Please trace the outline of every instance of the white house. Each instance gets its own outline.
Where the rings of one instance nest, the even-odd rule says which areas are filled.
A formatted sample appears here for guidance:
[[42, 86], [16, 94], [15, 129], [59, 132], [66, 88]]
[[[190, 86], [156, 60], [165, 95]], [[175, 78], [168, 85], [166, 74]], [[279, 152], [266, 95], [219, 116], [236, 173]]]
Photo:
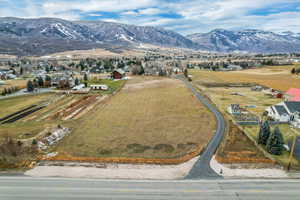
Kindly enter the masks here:
[[77, 90], [81, 90], [86, 86], [84, 84], [80, 84], [78, 85], [73, 87], [72, 90], [79, 91]]
[[294, 126], [298, 128], [300, 128], [300, 102], [292, 101], [285, 101], [276, 105], [268, 107], [266, 110], [267, 112], [268, 110], [268, 116], [272, 118], [277, 121], [282, 122], [288, 122]]
[[92, 90], [108, 90], [108, 86], [106, 85], [92, 85], [90, 86]]

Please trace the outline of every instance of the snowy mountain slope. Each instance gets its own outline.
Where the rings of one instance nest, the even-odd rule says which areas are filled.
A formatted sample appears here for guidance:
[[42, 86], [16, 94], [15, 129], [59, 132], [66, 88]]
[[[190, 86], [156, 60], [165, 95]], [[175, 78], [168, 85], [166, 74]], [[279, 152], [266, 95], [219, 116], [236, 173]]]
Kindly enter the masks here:
[[226, 52], [239, 51], [243, 51], [255, 53], [281, 53], [296, 52], [300, 52], [300, 39], [299, 34], [291, 34], [290, 32], [286, 32], [279, 34], [268, 31], [257, 30], [253, 29], [249, 29], [241, 31], [232, 31], [221, 29], [217, 29], [207, 33], [199, 33], [185, 36], [190, 39], [196, 43], [208, 47], [212, 51]]
[[[89, 49], [101, 46], [117, 45], [127, 47], [139, 45], [141, 43], [146, 43], [161, 46], [192, 48], [196, 48], [199, 46], [188, 39], [177, 33], [159, 28], [151, 27], [142, 27], [130, 25], [97, 21], [86, 21], [72, 22], [60, 19], [49, 18], [31, 19], [7, 18], [0, 18], [0, 44], [7, 43], [0, 48], [0, 53], [11, 53], [21, 55], [34, 55], [43, 53], [52, 53], [56, 51], [61, 51], [77, 49]], [[42, 52], [31, 46], [43, 48], [48, 47], [49, 51], [44, 48]]]

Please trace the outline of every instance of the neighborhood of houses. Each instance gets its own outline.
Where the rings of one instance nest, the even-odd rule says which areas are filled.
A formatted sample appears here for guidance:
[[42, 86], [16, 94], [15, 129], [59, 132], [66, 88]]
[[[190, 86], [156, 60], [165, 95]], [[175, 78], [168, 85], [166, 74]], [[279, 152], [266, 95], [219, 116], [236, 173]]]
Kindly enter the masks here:
[[[300, 89], [296, 88], [291, 88], [284, 93], [271, 89], [260, 86], [255, 86], [250, 89], [253, 91], [259, 91], [273, 98], [283, 99], [283, 101], [275, 105], [270, 106], [266, 108], [265, 113], [269, 119], [276, 123], [287, 123], [291, 125], [296, 128], [300, 128]], [[245, 121], [245, 116], [250, 116], [250, 112], [243, 108], [238, 104], [230, 104], [227, 108], [227, 112], [233, 116], [237, 117], [238, 116], [243, 116]], [[248, 117], [248, 122], [259, 123], [260, 119], [258, 118], [251, 118], [252, 120]], [[254, 104], [252, 107], [256, 107]]]

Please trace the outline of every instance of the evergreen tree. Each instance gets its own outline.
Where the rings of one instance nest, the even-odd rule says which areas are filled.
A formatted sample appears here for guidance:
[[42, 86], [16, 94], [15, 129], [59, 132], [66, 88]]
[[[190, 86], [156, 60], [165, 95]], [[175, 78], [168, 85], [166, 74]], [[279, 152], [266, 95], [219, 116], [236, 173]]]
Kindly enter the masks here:
[[84, 83], [85, 87], [88, 87], [88, 78], [87, 74], [84, 74]]
[[20, 75], [23, 75], [24, 71], [23, 67], [21, 67], [20, 70]]
[[79, 85], [80, 82], [78, 78], [76, 76], [75, 83], [76, 86]]
[[84, 75], [84, 81], [88, 81], [88, 77], [86, 73]]
[[34, 91], [34, 87], [32, 82], [30, 79], [27, 83], [27, 91], [29, 92], [33, 92]]
[[269, 137], [271, 133], [270, 128], [270, 126], [268, 120], [267, 120], [260, 126], [260, 130], [258, 136], [258, 144], [266, 145]]
[[46, 66], [45, 70], [48, 74], [50, 71], [50, 70], [49, 66]]
[[296, 69], [294, 67], [291, 71], [292, 74], [295, 74], [296, 73]]
[[188, 75], [188, 71], [186, 67], [184, 71], [184, 75], [187, 79]]
[[44, 85], [44, 81], [42, 77], [38, 77], [38, 85], [39, 87], [43, 87]]
[[283, 147], [284, 143], [282, 134], [279, 128], [277, 126], [270, 136], [267, 142], [267, 146], [266, 147], [268, 152], [275, 155], [281, 155], [283, 150]]
[[143, 75], [145, 72], [145, 71], [142, 65], [140, 66], [139, 75]]

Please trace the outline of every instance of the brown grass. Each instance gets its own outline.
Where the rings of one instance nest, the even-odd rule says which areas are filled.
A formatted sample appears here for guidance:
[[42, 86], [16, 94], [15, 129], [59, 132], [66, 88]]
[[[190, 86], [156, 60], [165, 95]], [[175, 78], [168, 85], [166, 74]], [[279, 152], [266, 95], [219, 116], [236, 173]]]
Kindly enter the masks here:
[[275, 67], [270, 67], [258, 69], [251, 69], [242, 71], [234, 72], [213, 72], [209, 71], [191, 70], [191, 74], [193, 75], [193, 79], [202, 82], [207, 82], [240, 83], [254, 83], [259, 84], [279, 90], [284, 91], [288, 90], [290, 88], [294, 87], [298, 88], [300, 84], [300, 76], [290, 74], [291, 69], [295, 66], [273, 66]]
[[237, 127], [231, 122], [230, 121], [228, 129], [230, 129], [229, 130], [218, 151], [217, 154], [216, 158], [219, 162], [224, 163], [273, 163], [273, 161], [265, 157], [263, 153], [258, 150], [253, 142]]
[[[130, 157], [153, 158], [175, 158], [186, 154], [192, 151], [196, 148], [204, 147], [208, 142], [212, 136], [215, 128], [215, 121], [213, 116], [192, 94], [180, 81], [176, 80], [157, 78], [161, 84], [154, 84], [150, 88], [144, 78], [139, 77], [129, 81], [127, 87], [123, 88], [119, 93], [111, 98], [108, 102], [97, 105], [93, 110], [83, 118], [69, 123], [75, 129], [66, 139], [59, 144], [57, 150], [78, 157]], [[145, 87], [136, 89], [133, 85], [145, 82]], [[154, 79], [153, 76], [150, 81]]]

